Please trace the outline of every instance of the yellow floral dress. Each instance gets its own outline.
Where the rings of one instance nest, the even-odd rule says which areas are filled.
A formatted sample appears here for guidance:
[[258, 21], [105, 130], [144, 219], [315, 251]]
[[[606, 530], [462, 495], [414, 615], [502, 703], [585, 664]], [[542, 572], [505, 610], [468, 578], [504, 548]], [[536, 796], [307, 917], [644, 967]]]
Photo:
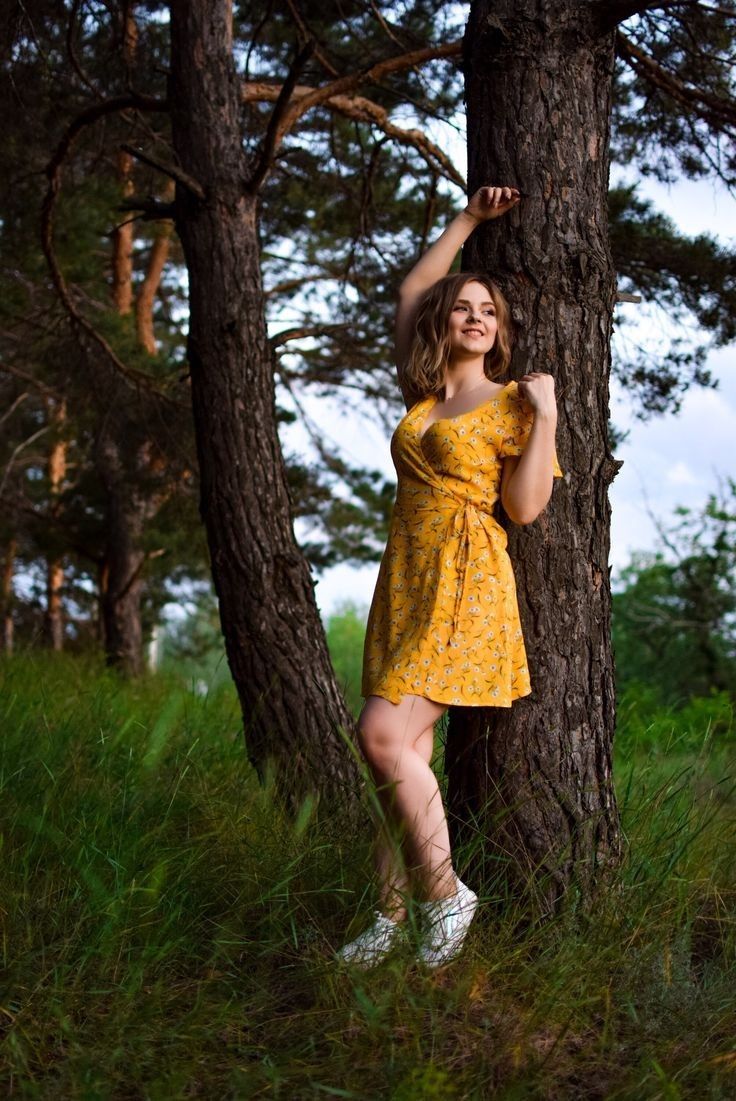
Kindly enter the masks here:
[[[492, 513], [500, 495], [503, 457], [522, 455], [533, 423], [533, 408], [521, 397], [515, 380], [470, 412], [436, 421], [421, 435], [428, 413], [438, 399], [431, 395], [415, 404], [399, 423], [391, 439], [391, 455], [399, 478], [389, 533], [367, 622], [361, 688], [362, 696], [378, 695], [397, 705], [407, 693], [450, 705], [507, 707], [532, 691], [519, 615], [514, 574], [508, 553], [506, 533]], [[554, 453], [554, 476], [564, 476]]]

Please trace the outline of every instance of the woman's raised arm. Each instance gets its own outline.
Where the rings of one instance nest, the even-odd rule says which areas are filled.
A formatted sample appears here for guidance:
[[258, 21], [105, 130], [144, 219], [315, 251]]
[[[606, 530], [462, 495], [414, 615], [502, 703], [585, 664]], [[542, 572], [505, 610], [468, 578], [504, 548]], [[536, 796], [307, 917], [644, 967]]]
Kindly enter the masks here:
[[481, 222], [499, 217], [520, 202], [520, 193], [516, 188], [485, 186], [476, 191], [463, 211], [454, 218], [440, 236], [420, 258], [402, 282], [399, 292], [395, 323], [395, 359], [400, 378], [412, 343], [416, 308], [421, 295], [438, 280], [448, 274], [458, 251], [464, 242]]

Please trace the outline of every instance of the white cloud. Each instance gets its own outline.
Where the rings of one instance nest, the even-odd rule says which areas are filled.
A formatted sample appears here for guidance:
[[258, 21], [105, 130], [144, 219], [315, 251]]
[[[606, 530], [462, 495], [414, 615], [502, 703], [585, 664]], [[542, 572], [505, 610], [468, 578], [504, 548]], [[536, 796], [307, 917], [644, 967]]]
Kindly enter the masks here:
[[667, 474], [667, 480], [670, 484], [677, 485], [698, 485], [702, 480], [695, 476], [689, 466], [684, 461], [677, 461], [674, 466], [670, 468]]

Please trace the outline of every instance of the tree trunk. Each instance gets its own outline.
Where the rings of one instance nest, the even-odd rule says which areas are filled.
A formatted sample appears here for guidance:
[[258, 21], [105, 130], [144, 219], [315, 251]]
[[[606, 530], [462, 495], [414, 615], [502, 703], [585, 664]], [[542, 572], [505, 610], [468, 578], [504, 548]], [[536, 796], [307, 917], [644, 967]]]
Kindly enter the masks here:
[[[123, 316], [130, 314], [133, 304], [132, 276], [133, 272], [133, 248], [134, 228], [133, 223], [129, 218], [116, 228], [113, 235], [112, 296], [118, 313]], [[124, 65], [129, 72], [135, 58], [138, 36], [134, 13], [135, 4], [132, 2], [123, 4], [123, 29], [122, 52]], [[121, 182], [123, 198], [129, 198], [134, 190], [132, 178], [133, 157], [125, 150], [117, 150], [117, 161], [118, 175]]]
[[2, 579], [0, 591], [0, 604], [2, 608], [2, 648], [5, 653], [12, 654], [14, 646], [13, 591], [13, 576], [18, 544], [16, 538], [11, 538], [7, 543], [2, 572]]
[[[53, 651], [63, 650], [64, 632], [64, 614], [62, 596], [64, 577], [63, 558], [55, 553], [51, 553], [47, 561], [47, 598], [44, 628], [47, 643]], [[52, 517], [58, 516], [59, 500], [66, 471], [66, 460], [67, 444], [66, 440], [56, 438], [52, 443], [47, 465], [50, 499], [50, 513]], [[49, 410], [49, 416], [58, 428], [63, 428], [66, 420], [66, 402], [62, 401], [56, 410]]]
[[272, 769], [277, 791], [292, 812], [308, 792], [335, 799], [345, 810], [355, 808], [360, 778], [345, 738], [352, 739], [353, 722], [336, 683], [315, 599], [309, 567], [294, 538], [285, 467], [275, 417], [274, 366], [267, 339], [257, 225], [257, 196], [246, 188], [251, 165], [245, 149], [239, 78], [232, 52], [231, 5], [225, 0], [176, 0], [171, 6], [172, 50], [170, 88], [174, 145], [180, 167], [204, 189], [204, 201], [178, 183], [175, 216], [189, 271], [189, 357], [193, 407], [201, 483], [200, 510], [205, 523], [228, 660], [242, 706], [247, 753], [262, 782]]
[[[144, 667], [141, 602], [146, 554], [142, 548], [146, 525], [170, 493], [154, 493], [147, 481], [151, 474], [159, 474], [164, 463], [150, 440], [141, 439], [133, 420], [134, 414], [121, 404], [115, 417], [103, 417], [96, 449], [98, 471], [106, 490], [106, 539], [105, 562], [100, 581], [100, 609], [106, 662], [131, 677], [140, 675]], [[157, 350], [153, 330], [153, 304], [168, 254], [170, 225], [167, 221], [162, 225], [155, 238], [146, 274], [135, 302], [136, 330], [140, 342], [149, 354], [155, 355]], [[129, 222], [116, 230], [113, 239], [113, 301], [120, 316], [128, 316], [133, 310], [133, 225]], [[123, 10], [123, 60], [128, 70], [133, 65], [137, 48], [138, 34], [133, 3], [126, 3]], [[127, 198], [134, 190], [132, 156], [121, 151], [116, 159], [122, 196]]]
[[[108, 665], [117, 667], [128, 677], [138, 676], [143, 670], [142, 631], [140, 607], [142, 588], [141, 573], [145, 558], [141, 546], [144, 530], [143, 519], [147, 502], [133, 485], [131, 469], [123, 461], [123, 449], [129, 451], [132, 428], [121, 404], [119, 415], [102, 417], [95, 452], [96, 467], [106, 492], [105, 584], [100, 593], [105, 658]], [[132, 224], [118, 228], [113, 238], [112, 270], [113, 274], [112, 294], [115, 307], [121, 316], [131, 314], [133, 301]], [[132, 157], [121, 153], [117, 161], [122, 196], [132, 193]], [[127, 9], [125, 23], [124, 56], [127, 64], [131, 61], [136, 35], [131, 36], [132, 11]], [[131, 235], [122, 231], [131, 229]]]
[[97, 602], [95, 623], [92, 633], [101, 649], [105, 647], [105, 605], [106, 595], [109, 585], [109, 563], [104, 556], [98, 565], [97, 576]]
[[[117, 312], [123, 317], [131, 313], [133, 302], [132, 277], [133, 269], [133, 222], [128, 220], [116, 227], [113, 234], [112, 295]], [[121, 185], [122, 199], [129, 198], [133, 192], [133, 182], [131, 177], [133, 162], [132, 155], [120, 149], [117, 154], [117, 168]]]
[[621, 464], [613, 459], [607, 437], [610, 348], [615, 279], [607, 232], [608, 149], [614, 34], [595, 27], [590, 5], [574, 0], [477, 0], [472, 4], [464, 51], [468, 116], [469, 194], [484, 184], [515, 184], [525, 196], [514, 214], [477, 230], [463, 252], [463, 269], [492, 272], [509, 296], [518, 332], [511, 373], [516, 378], [533, 369], [555, 375], [559, 414], [556, 446], [565, 478], [556, 482], [550, 503], [535, 523], [519, 528], [505, 519], [534, 691], [508, 709], [459, 710], [450, 715], [447, 745], [448, 805], [455, 842], [485, 835], [484, 851], [476, 856], [476, 871], [487, 881], [502, 867], [513, 892], [531, 890], [542, 913], [553, 911], [573, 883], [589, 899], [601, 868], [615, 866], [620, 852], [619, 822], [611, 773], [615, 704], [610, 622], [609, 545], [610, 511], [607, 490]]
[[119, 668], [127, 677], [139, 676], [143, 669], [142, 627], [140, 610], [145, 554], [141, 548], [147, 511], [147, 500], [135, 487], [134, 480], [122, 460], [119, 447], [113, 433], [104, 431], [98, 442], [96, 450], [96, 465], [106, 489], [106, 533], [104, 583], [100, 590], [100, 595], [106, 664]]
[[[146, 272], [137, 294], [135, 305], [137, 338], [139, 343], [149, 355], [155, 356], [158, 350], [154, 332], [153, 315], [155, 299], [159, 289], [163, 273], [170, 252], [170, 238], [173, 226], [169, 219], [157, 223], [153, 242], [151, 246]], [[174, 200], [174, 184], [169, 180], [160, 201], [170, 203]]]

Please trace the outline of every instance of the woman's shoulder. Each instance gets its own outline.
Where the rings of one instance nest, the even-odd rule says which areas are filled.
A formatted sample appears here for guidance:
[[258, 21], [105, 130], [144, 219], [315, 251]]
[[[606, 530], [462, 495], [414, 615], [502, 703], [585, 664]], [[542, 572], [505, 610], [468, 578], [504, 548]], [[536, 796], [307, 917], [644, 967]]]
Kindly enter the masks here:
[[529, 408], [528, 403], [519, 390], [519, 385], [518, 380], [511, 380], [504, 389], [503, 396], [507, 397], [509, 405], [513, 410], [521, 410]]
[[504, 383], [502, 380], [498, 380], [498, 389], [491, 391], [488, 395], [482, 402], [483, 407], [497, 408], [499, 406], [505, 410], [509, 404], [513, 404], [518, 401], [522, 400], [518, 392], [518, 384], [516, 380], [510, 380]]

